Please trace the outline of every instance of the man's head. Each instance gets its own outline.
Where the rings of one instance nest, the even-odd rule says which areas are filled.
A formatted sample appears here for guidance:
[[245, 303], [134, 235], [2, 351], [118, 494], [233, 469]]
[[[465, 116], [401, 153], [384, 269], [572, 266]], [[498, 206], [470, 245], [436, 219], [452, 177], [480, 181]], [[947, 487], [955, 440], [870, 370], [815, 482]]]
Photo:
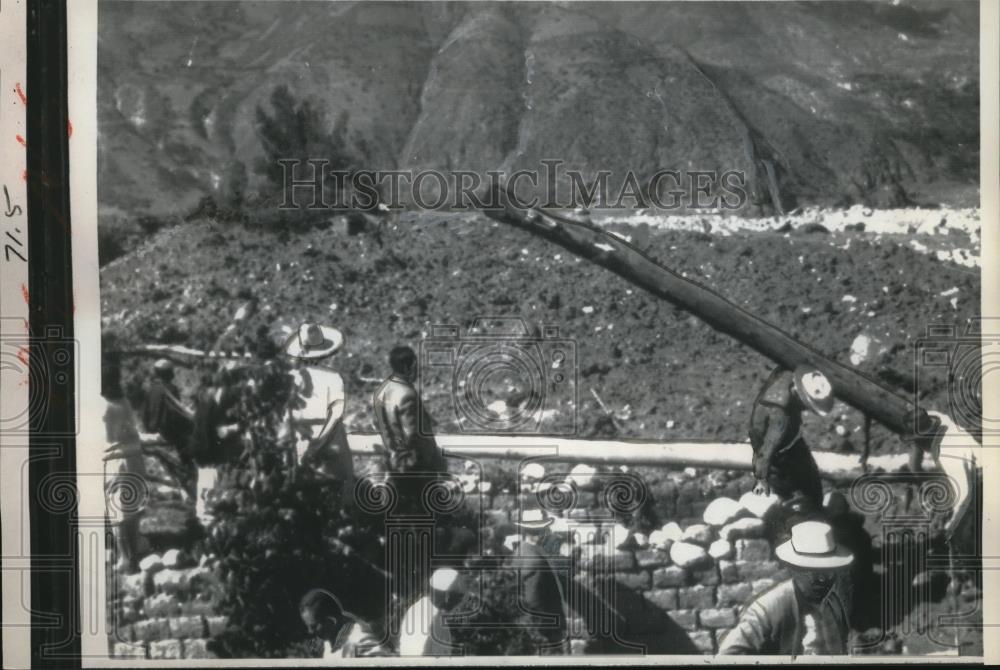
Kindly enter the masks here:
[[808, 366], [798, 366], [793, 373], [793, 381], [795, 393], [804, 406], [810, 409], [820, 416], [826, 416], [832, 410], [835, 400], [831, 382], [823, 372]]
[[174, 366], [170, 360], [161, 358], [156, 361], [153, 366], [154, 375], [158, 378], [164, 381], [171, 381], [174, 376]]
[[828, 594], [841, 570], [825, 570], [794, 567], [792, 571], [792, 578], [798, 591], [805, 601], [812, 605], [819, 605]]
[[407, 379], [411, 379], [415, 378], [417, 358], [416, 354], [412, 348], [404, 345], [395, 347], [390, 351], [389, 358], [390, 366], [394, 374], [401, 376]]
[[792, 570], [792, 577], [798, 591], [808, 603], [817, 604], [825, 598], [841, 570], [846, 568], [853, 562], [853, 554], [835, 541], [832, 527], [828, 523], [821, 521], [804, 521], [792, 527], [791, 538], [775, 549], [776, 556]]
[[331, 592], [321, 589], [313, 589], [306, 593], [300, 602], [299, 611], [303, 622], [310, 634], [331, 642], [335, 641], [340, 631], [347, 622], [347, 618], [339, 601]]

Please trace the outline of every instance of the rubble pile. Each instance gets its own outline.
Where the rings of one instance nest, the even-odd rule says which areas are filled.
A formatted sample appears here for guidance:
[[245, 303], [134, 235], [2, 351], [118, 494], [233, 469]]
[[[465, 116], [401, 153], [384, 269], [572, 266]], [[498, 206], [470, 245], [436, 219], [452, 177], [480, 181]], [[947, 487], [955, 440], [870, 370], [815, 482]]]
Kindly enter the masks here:
[[115, 579], [118, 597], [113, 611], [108, 612], [111, 632], [110, 647], [112, 656], [118, 658], [179, 659], [201, 659], [214, 657], [208, 647], [210, 639], [224, 631], [227, 625], [227, 618], [217, 614], [217, 605], [222, 595], [222, 587], [209, 560], [203, 556], [198, 562], [182, 550], [174, 549], [163, 553], [147, 555], [140, 563], [141, 572]]

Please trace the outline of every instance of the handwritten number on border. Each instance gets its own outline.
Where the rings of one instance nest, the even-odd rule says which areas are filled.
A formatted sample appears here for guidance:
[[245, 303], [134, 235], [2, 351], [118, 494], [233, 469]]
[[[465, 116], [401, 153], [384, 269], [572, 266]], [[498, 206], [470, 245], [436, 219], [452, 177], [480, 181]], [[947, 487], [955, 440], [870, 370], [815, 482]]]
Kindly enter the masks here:
[[[23, 249], [24, 245], [22, 241], [9, 231], [6, 231], [6, 237], [18, 246], [12, 246], [9, 242], [4, 245], [5, 260], [10, 261], [13, 254], [23, 262], [28, 262], [22, 254], [19, 248]], [[4, 214], [6, 218], [10, 218], [23, 215], [23, 209], [18, 205], [12, 205], [7, 186], [4, 184], [3, 189], [5, 204]], [[20, 234], [20, 229], [15, 227], [14, 232]]]

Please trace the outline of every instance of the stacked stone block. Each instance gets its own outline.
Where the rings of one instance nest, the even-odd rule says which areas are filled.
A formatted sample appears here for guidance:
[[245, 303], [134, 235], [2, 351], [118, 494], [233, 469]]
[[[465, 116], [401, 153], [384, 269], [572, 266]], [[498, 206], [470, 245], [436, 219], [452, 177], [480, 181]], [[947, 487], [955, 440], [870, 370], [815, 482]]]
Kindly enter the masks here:
[[207, 642], [226, 628], [227, 618], [216, 614], [218, 600], [221, 594], [220, 585], [213, 570], [206, 565], [195, 566], [187, 564], [180, 552], [166, 552], [165, 556], [151, 555], [142, 560], [140, 573], [117, 578], [117, 602], [109, 603], [110, 650], [113, 658], [171, 659], [197, 659], [212, 658]]

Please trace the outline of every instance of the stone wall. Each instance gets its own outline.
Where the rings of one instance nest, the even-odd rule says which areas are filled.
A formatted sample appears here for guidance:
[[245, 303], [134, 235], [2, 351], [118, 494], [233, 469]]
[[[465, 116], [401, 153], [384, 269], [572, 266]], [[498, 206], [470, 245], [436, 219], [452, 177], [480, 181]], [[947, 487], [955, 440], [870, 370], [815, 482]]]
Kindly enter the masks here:
[[[573, 653], [596, 653], [644, 648], [650, 653], [680, 653], [684, 640], [677, 640], [681, 629], [699, 651], [708, 654], [715, 653], [724, 634], [736, 623], [741, 608], [762, 592], [790, 575], [776, 559], [763, 520], [777, 502], [777, 497], [750, 494], [751, 480], [735, 473], [700, 473], [692, 470], [667, 473], [651, 483], [649, 477], [632, 479], [642, 486], [654, 513], [650, 518], [669, 520], [647, 534], [636, 530], [637, 505], [626, 496], [616, 503], [633, 514], [621, 515], [613, 496], [606, 495], [614, 480], [597, 473], [593, 481], [579, 480], [572, 507], [563, 511], [550, 528], [561, 541], [560, 553], [571, 560], [570, 602], [585, 603], [570, 625]], [[490, 500], [489, 514], [494, 521], [512, 520], [517, 511], [510, 498], [499, 494]], [[614, 634], [607, 629], [605, 614], [592, 610], [601, 609], [621, 612]], [[675, 646], [660, 639], [673, 627]], [[528, 493], [537, 492], [537, 485], [531, 481], [525, 487]], [[508, 538], [507, 548], [515, 548], [517, 535]], [[621, 643], [607, 646], [609, 636]]]
[[[660, 618], [648, 608], [662, 611], [685, 632], [699, 650], [705, 653], [715, 653], [724, 633], [735, 624], [741, 608], [755, 596], [788, 576], [786, 572], [774, 559], [771, 544], [764, 538], [747, 538], [735, 540], [725, 558], [714, 559], [705, 552], [700, 560], [683, 567], [671, 558], [671, 550], [656, 548], [608, 550], [607, 546], [584, 547], [576, 564], [575, 582], [588, 587], [600, 579], [593, 572], [605, 571], [614, 580], [615, 588], [642, 595], [645, 604], [628, 610], [625, 630], [617, 631], [622, 640], [639, 644], [650, 634], [656, 633], [647, 627]], [[590, 650], [595, 637], [587, 628], [587, 621], [578, 621], [573, 629], [573, 647], [581, 653]], [[672, 550], [682, 546], [689, 553], [693, 544], [673, 543]], [[618, 595], [608, 600], [621, 603], [622, 598]], [[683, 561], [677, 550], [672, 553]]]
[[[507, 489], [495, 491], [478, 476], [462, 478], [465, 505], [481, 513], [482, 525], [502, 552], [514, 549], [519, 537], [513, 524], [520, 506], [550, 485], [573, 481], [573, 503], [557, 512], [552, 534], [561, 541], [558, 552], [572, 560], [570, 601], [578, 607], [570, 622], [571, 648], [574, 654], [636, 652], [644, 648], [649, 653], [681, 653], [680, 648], [659, 646], [668, 628], [694, 643], [691, 652], [714, 653], [724, 633], [735, 624], [741, 608], [759, 593], [787, 576], [764, 535], [763, 516], [777, 499], [746, 493], [752, 483], [743, 474], [696, 471], [660, 471], [653, 473], [598, 473], [585, 471], [552, 479], [551, 475], [521, 482], [519, 495]], [[209, 639], [225, 630], [227, 619], [216, 612], [223, 588], [206, 559], [175, 550], [147, 556], [141, 563], [142, 572], [117, 580], [118, 603], [109, 606], [112, 655], [119, 658], [189, 659], [210, 658]], [[616, 498], [607, 494], [615, 477], [626, 476], [641, 484], [644, 505], [625, 499], [626, 515], [614, 509]], [[611, 609], [622, 614], [613, 624], [603, 619]], [[607, 645], [610, 637], [626, 646]]]
[[176, 552], [166, 552], [168, 568], [162, 558], [153, 554], [142, 561], [142, 572], [118, 579], [118, 602], [109, 604], [109, 615], [112, 633], [109, 642], [112, 656], [120, 658], [175, 659], [202, 659], [213, 657], [208, 648], [209, 639], [225, 630], [227, 618], [216, 614], [220, 585], [213, 571], [205, 565], [193, 566], [190, 561], [176, 560]]

